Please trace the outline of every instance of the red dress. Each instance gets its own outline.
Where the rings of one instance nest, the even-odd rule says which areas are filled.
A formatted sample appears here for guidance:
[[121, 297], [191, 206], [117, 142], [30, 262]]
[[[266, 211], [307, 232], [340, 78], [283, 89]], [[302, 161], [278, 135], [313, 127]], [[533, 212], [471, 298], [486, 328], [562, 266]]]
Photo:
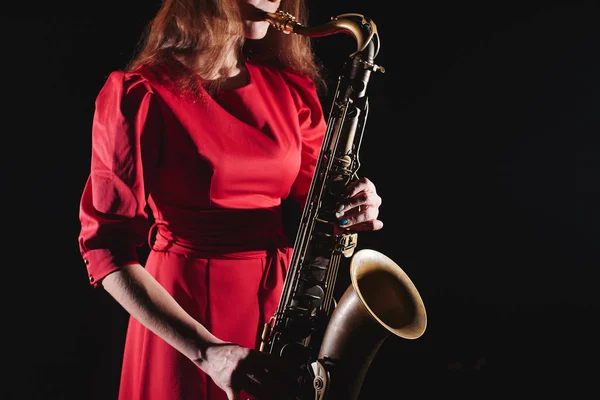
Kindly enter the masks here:
[[[110, 272], [138, 261], [137, 247], [148, 242], [151, 249], [145, 267], [189, 313], [219, 338], [249, 347], [257, 347], [259, 333], [277, 306], [291, 250], [283, 231], [281, 205], [282, 199], [291, 196], [303, 204], [307, 194], [325, 129], [323, 114], [314, 83], [305, 75], [247, 61], [250, 83], [238, 89], [220, 92], [215, 97], [203, 96], [195, 100], [175, 95], [167, 77], [170, 65], [154, 68], [143, 67], [134, 73], [112, 72], [98, 95], [92, 129], [91, 172], [81, 197], [79, 246], [92, 285], [96, 286]], [[131, 317], [127, 333], [119, 394], [119, 400], [177, 400], [226, 399], [225, 394], [190, 361]], [[149, 210], [155, 222], [150, 227]]]

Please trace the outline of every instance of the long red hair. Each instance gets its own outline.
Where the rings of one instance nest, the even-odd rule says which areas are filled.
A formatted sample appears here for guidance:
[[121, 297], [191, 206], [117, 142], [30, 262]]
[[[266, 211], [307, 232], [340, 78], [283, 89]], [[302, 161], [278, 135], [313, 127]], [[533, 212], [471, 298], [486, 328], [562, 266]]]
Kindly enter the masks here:
[[[159, 64], [176, 58], [191, 66], [187, 62], [200, 56], [201, 62], [194, 64], [194, 70], [201, 78], [205, 77], [219, 65], [222, 57], [229, 52], [223, 49], [231, 49], [242, 52], [245, 58], [304, 73], [312, 77], [320, 88], [325, 88], [325, 83], [321, 76], [321, 67], [311, 45], [310, 38], [301, 35], [291, 34], [287, 35], [270, 28], [264, 40], [248, 40], [244, 38], [243, 27], [237, 0], [163, 0], [161, 7], [150, 21], [141, 39], [136, 53], [124, 70], [132, 71], [143, 65]], [[280, 8], [295, 16], [298, 22], [306, 25], [308, 18], [308, 13], [303, 0], [282, 0]], [[197, 82], [182, 70], [180, 77], [175, 77], [182, 90], [193, 89]]]

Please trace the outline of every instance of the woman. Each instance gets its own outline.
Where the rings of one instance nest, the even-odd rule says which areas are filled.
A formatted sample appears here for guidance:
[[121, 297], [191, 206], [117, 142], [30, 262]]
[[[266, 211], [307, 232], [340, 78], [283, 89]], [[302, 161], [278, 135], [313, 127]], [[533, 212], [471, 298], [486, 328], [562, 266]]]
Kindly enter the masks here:
[[[280, 7], [304, 22], [303, 0], [166, 0], [150, 24], [142, 47], [127, 69], [111, 73], [97, 97], [93, 122], [91, 172], [81, 197], [79, 246], [93, 286], [103, 288], [130, 313], [119, 392], [119, 400], [234, 399], [250, 395], [260, 399], [283, 398], [273, 372], [283, 368], [278, 358], [257, 350], [258, 333], [276, 309], [292, 249], [283, 232], [281, 207], [283, 198], [292, 198], [304, 205], [326, 126], [317, 92], [322, 79], [307, 38], [273, 31], [260, 17], [260, 12], [274, 12]], [[377, 219], [381, 201], [372, 182], [364, 178], [349, 187], [349, 197], [340, 207], [340, 226], [360, 230], [379, 230], [384, 224]], [[143, 268], [135, 250], [148, 241], [151, 250]]]

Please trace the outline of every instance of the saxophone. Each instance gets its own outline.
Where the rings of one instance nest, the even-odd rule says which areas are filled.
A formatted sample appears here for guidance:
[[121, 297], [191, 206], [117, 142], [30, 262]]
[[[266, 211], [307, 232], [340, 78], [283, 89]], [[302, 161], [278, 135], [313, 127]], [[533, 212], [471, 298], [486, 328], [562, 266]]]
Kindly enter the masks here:
[[[264, 19], [281, 32], [317, 37], [341, 33], [353, 35], [358, 47], [349, 57], [339, 77], [333, 103], [330, 109], [326, 131], [309, 192], [300, 220], [292, 257], [277, 310], [264, 326], [259, 350], [278, 355], [288, 361], [295, 373], [290, 379], [290, 400], [357, 400], [369, 367], [384, 340], [392, 334], [405, 339], [417, 339], [424, 333], [427, 322], [426, 311], [418, 290], [404, 271], [386, 255], [371, 249], [363, 249], [355, 252], [357, 245], [357, 233], [336, 228], [335, 205], [343, 198], [344, 188], [357, 177], [357, 171], [360, 167], [359, 152], [369, 108], [366, 91], [372, 72], [385, 72], [384, 68], [373, 63], [380, 46], [379, 37], [375, 23], [361, 14], [350, 13], [338, 15], [322, 25], [310, 27], [300, 24], [290, 13], [279, 11], [265, 14]], [[348, 258], [351, 282], [337, 303], [333, 295], [341, 262]]]

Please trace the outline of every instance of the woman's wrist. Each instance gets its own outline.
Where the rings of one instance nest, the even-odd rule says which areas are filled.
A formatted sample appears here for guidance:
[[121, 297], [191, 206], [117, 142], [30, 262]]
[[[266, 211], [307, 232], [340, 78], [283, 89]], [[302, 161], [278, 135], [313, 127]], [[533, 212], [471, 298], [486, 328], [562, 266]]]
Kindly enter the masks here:
[[223, 345], [225, 342], [217, 338], [206, 330], [203, 326], [200, 325], [197, 331], [196, 337], [193, 339], [190, 354], [185, 355], [198, 366], [203, 369], [202, 366], [207, 360], [209, 358], [209, 354], [210, 349], [216, 347], [214, 346]]

